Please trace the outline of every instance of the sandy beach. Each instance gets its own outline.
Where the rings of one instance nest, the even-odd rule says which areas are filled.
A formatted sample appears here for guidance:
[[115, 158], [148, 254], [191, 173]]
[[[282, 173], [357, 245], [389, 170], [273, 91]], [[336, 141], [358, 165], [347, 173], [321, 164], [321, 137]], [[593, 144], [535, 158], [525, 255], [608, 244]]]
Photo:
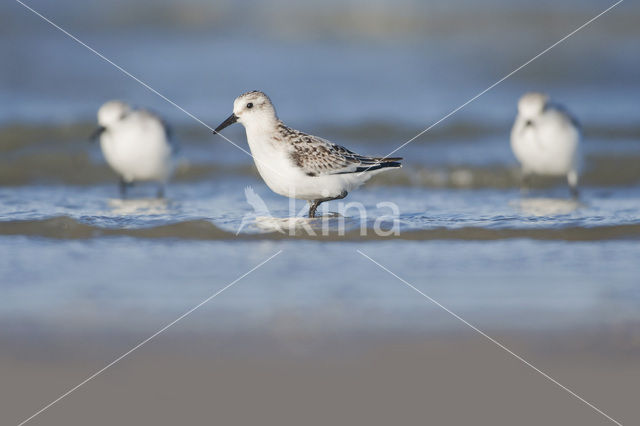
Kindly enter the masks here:
[[[457, 425], [540, 424], [603, 425], [614, 424], [588, 406], [474, 332], [396, 334], [369, 332], [324, 334], [316, 330], [308, 329], [285, 333], [253, 332], [230, 334], [187, 334], [170, 332], [149, 343], [30, 422], [35, 425], [214, 424], [237, 425], [257, 424], [268, 425], [296, 424], [313, 425], [339, 424], [362, 425], [419, 424]], [[628, 325], [616, 333], [569, 330], [558, 333], [524, 333], [492, 332], [492, 336], [623, 424], [635, 424], [640, 418], [636, 401], [640, 388], [640, 355], [637, 325]], [[13, 386], [0, 389], [1, 410], [5, 424], [16, 424], [112, 360], [143, 336], [100, 334], [81, 337], [68, 335], [42, 341], [3, 336], [0, 362], [0, 376]]]

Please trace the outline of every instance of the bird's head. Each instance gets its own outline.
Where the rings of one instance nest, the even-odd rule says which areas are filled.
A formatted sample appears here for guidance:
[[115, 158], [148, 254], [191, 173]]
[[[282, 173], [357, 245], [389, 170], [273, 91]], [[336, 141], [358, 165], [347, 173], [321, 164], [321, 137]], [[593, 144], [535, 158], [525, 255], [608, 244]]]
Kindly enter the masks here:
[[105, 102], [99, 109], [97, 115], [98, 123], [98, 127], [91, 136], [91, 140], [95, 140], [110, 126], [116, 123], [130, 113], [132, 108], [124, 102], [116, 100]]
[[214, 133], [217, 133], [223, 129], [237, 122], [242, 123], [245, 127], [256, 125], [265, 126], [272, 125], [277, 121], [277, 117], [275, 109], [268, 96], [264, 93], [260, 91], [250, 91], [239, 96], [235, 99], [233, 109], [233, 114], [229, 117], [215, 129]]
[[521, 97], [518, 103], [518, 114], [526, 120], [530, 120], [535, 118], [539, 116], [545, 109], [549, 99], [548, 95], [541, 93], [531, 92], [527, 93]]
[[131, 107], [127, 103], [120, 101], [116, 100], [112, 100], [107, 102], [102, 105], [98, 111], [97, 117], [98, 119], [98, 124], [102, 126], [107, 127], [115, 123], [123, 118], [131, 111]]

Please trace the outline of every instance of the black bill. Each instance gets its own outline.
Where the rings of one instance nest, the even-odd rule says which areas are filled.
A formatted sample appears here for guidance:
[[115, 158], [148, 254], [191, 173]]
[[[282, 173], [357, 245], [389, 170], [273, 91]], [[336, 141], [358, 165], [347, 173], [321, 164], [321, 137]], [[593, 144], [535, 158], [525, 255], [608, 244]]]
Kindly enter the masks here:
[[215, 134], [227, 127], [237, 122], [238, 117], [234, 114], [230, 116], [214, 130], [214, 134]]
[[97, 140], [100, 136], [106, 129], [104, 126], [100, 126], [91, 134], [90, 139], [92, 141], [93, 141]]

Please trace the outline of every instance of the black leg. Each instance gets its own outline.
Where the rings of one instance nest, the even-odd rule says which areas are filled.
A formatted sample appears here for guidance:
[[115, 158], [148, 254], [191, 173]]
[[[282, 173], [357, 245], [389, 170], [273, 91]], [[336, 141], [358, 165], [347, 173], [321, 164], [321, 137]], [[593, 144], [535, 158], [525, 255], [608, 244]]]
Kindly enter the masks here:
[[309, 214], [308, 218], [315, 218], [316, 211], [319, 205], [324, 202], [338, 199], [342, 199], [346, 197], [348, 193], [346, 192], [348, 191], [343, 191], [339, 196], [335, 197], [331, 197], [315, 200], [314, 200], [310, 203]]
[[567, 179], [569, 186], [572, 198], [575, 200], [578, 199], [579, 194], [578, 193], [578, 184], [579, 176], [576, 170], [571, 170], [567, 175]]
[[164, 184], [160, 184], [158, 188], [157, 194], [157, 198], [161, 199], [164, 198], [165, 194], [165, 189]]
[[520, 188], [522, 193], [526, 193], [528, 192], [531, 185], [531, 175], [528, 173], [523, 172], [521, 176]]
[[574, 200], [578, 200], [579, 196], [579, 191], [577, 187], [578, 186], [570, 186], [570, 191], [571, 195]]
[[315, 216], [317, 208], [322, 202], [321, 200], [314, 200], [314, 201], [310, 203], [310, 206], [308, 216], [310, 218], [315, 218]]
[[124, 199], [126, 198], [126, 194], [129, 184], [121, 177], [119, 180], [119, 190], [121, 198]]

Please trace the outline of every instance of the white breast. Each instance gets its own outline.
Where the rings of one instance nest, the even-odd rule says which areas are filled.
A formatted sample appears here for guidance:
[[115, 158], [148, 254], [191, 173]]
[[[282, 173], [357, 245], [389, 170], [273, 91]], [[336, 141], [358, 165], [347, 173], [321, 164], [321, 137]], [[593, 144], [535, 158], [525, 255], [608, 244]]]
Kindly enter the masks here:
[[108, 164], [127, 181], [164, 181], [168, 180], [173, 170], [172, 148], [167, 139], [164, 127], [158, 119], [143, 112], [136, 111], [130, 114], [122, 120], [109, 127], [102, 135], [100, 141], [103, 154]]
[[373, 173], [369, 172], [364, 174], [340, 174], [320, 176], [309, 176], [296, 166], [291, 157], [285, 141], [272, 139], [269, 132], [247, 129], [247, 140], [259, 174], [271, 190], [286, 197], [308, 200], [337, 197], [345, 191], [349, 192], [359, 186], [371, 177]]
[[533, 126], [526, 126], [526, 119], [519, 116], [514, 125], [511, 136], [511, 144], [514, 154], [522, 166], [524, 172], [549, 175], [564, 175], [573, 170], [577, 170], [579, 161], [579, 142], [580, 136], [579, 131], [571, 121], [559, 111], [550, 109], [535, 119]]

